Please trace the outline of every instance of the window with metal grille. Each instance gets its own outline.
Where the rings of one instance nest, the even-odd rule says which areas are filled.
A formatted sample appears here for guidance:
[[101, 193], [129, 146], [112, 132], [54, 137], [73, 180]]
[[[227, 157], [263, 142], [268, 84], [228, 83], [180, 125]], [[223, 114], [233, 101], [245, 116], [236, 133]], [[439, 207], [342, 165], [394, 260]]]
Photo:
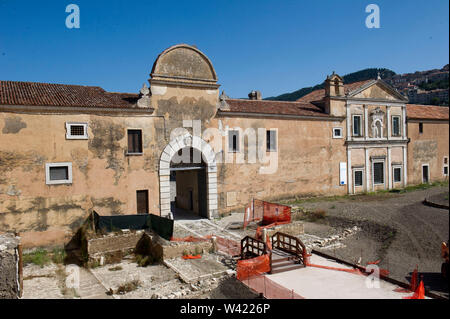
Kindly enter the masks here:
[[400, 117], [398, 116], [394, 116], [392, 119], [393, 128], [392, 135], [395, 136], [400, 136]]
[[84, 126], [82, 125], [71, 125], [70, 128], [70, 134], [73, 136], [84, 136], [85, 134]]
[[393, 171], [394, 182], [401, 182], [402, 178], [401, 177], [401, 171], [402, 171], [400, 167], [395, 167], [394, 166]]
[[377, 162], [373, 163], [373, 178], [374, 184], [383, 184], [384, 182], [384, 163], [382, 162]]
[[128, 130], [128, 154], [142, 154], [142, 130], [134, 129], [130, 130]]
[[229, 151], [232, 152], [239, 152], [239, 131], [237, 130], [230, 130], [229, 132], [228, 130], [229, 146]]
[[360, 136], [362, 135], [361, 130], [361, 116], [359, 115], [354, 115], [353, 118], [353, 135], [356, 136]]
[[354, 185], [357, 186], [363, 186], [363, 171], [361, 170], [355, 170], [354, 173]]
[[276, 151], [276, 131], [274, 130], [267, 130], [266, 133], [266, 143], [267, 151]]
[[70, 122], [66, 123], [66, 139], [86, 139], [88, 138], [87, 127], [87, 123], [74, 123]]

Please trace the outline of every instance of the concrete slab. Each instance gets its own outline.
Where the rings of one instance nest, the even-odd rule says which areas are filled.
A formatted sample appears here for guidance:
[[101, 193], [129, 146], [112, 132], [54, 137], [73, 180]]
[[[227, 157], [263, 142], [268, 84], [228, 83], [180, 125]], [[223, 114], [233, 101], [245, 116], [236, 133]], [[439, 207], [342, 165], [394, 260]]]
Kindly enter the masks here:
[[[380, 280], [380, 288], [368, 288], [366, 284], [367, 276], [350, 273], [343, 271], [332, 270], [313, 267], [308, 267], [271, 275], [267, 275], [267, 277], [279, 284], [289, 289], [292, 289], [306, 299], [401, 299], [406, 296], [410, 296], [413, 294], [395, 292], [394, 290], [399, 287], [386, 281]], [[313, 254], [310, 262], [314, 264], [339, 268], [352, 269], [352, 268]]]

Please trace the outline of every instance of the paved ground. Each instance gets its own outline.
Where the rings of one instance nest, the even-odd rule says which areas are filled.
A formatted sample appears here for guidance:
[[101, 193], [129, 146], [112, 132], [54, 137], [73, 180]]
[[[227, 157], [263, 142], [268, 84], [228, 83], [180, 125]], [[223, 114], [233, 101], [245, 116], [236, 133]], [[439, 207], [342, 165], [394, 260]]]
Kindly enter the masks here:
[[448, 297], [448, 286], [440, 277], [440, 272], [442, 261], [440, 254], [440, 245], [443, 240], [447, 241], [449, 237], [449, 211], [426, 206], [421, 203], [426, 198], [448, 198], [448, 187], [435, 187], [430, 189], [410, 192], [401, 194], [389, 194], [358, 196], [333, 200], [315, 200], [296, 203], [307, 211], [321, 210], [325, 211], [326, 217], [313, 222], [305, 222], [305, 232], [323, 237], [327, 236], [345, 228], [356, 225], [361, 228], [360, 232], [342, 241], [345, 247], [323, 251], [339, 258], [353, 262], [360, 260], [362, 264], [372, 261], [381, 260], [380, 267], [390, 270], [390, 277], [407, 283], [410, 278], [410, 274], [417, 265], [419, 272], [423, 275], [425, 286], [435, 292]]
[[[266, 276], [270, 279], [290, 290], [294, 290], [298, 294], [307, 299], [402, 299], [403, 297], [414, 295], [411, 293], [400, 293], [394, 290], [401, 288], [384, 281], [379, 281], [379, 288], [367, 285], [367, 277], [363, 275], [334, 270], [311, 267], [308, 267]], [[351, 268], [326, 259], [316, 255], [311, 255], [311, 263], [319, 265], [338, 268], [351, 269]]]

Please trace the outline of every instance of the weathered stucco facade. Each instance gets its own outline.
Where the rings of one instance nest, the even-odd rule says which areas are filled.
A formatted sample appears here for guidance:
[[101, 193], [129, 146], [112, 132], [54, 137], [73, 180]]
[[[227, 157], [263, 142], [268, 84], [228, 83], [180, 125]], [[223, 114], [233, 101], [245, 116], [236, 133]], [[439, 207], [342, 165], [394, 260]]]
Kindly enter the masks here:
[[[169, 217], [176, 215], [176, 207], [210, 218], [232, 211], [242, 210], [252, 198], [271, 200], [296, 196], [339, 195], [401, 187], [422, 182], [422, 164], [429, 164], [429, 181], [444, 180], [444, 157], [448, 158], [448, 110], [437, 112], [434, 107], [428, 107], [429, 113], [422, 115], [414, 108], [415, 117], [409, 120], [409, 107], [405, 98], [379, 79], [346, 85], [337, 74], [327, 77], [324, 90], [315, 91], [296, 102], [264, 101], [252, 92], [249, 100], [230, 99], [223, 92], [220, 96], [217, 76], [210, 60], [196, 48], [188, 45], [176, 45], [162, 52], [154, 62], [148, 89], [145, 85], [138, 94], [104, 92], [101, 88], [38, 83], [0, 81], [0, 231], [20, 231], [24, 247], [60, 244], [68, 241], [93, 210], [102, 215], [119, 214], [135, 214], [143, 211]], [[423, 133], [418, 134], [418, 125], [423, 120]]]

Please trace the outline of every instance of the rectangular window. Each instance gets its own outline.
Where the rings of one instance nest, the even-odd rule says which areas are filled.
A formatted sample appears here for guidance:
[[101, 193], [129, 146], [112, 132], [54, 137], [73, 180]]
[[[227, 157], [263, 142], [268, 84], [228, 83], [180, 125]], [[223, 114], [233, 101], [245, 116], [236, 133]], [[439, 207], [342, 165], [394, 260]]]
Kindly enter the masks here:
[[394, 183], [396, 182], [400, 182], [402, 181], [401, 174], [402, 170], [401, 167], [394, 167], [393, 169], [393, 173]]
[[400, 136], [400, 117], [398, 116], [393, 116], [392, 121], [392, 135], [395, 136]]
[[363, 186], [363, 171], [361, 170], [355, 170], [354, 173], [354, 184], [356, 187], [361, 186]]
[[374, 162], [373, 165], [373, 180], [374, 184], [384, 184], [384, 163], [382, 162]]
[[361, 115], [354, 115], [353, 118], [353, 136], [362, 136], [361, 125]]
[[443, 162], [444, 166], [443, 164], [443, 174], [444, 176], [448, 176], [448, 157], [444, 157]]
[[148, 190], [138, 190], [140, 191], [136, 191], [137, 201], [137, 214], [147, 214], [149, 213], [148, 204]]
[[46, 166], [46, 185], [61, 184], [71, 184], [72, 182], [72, 163], [47, 163]]
[[344, 137], [342, 135], [342, 128], [333, 128], [333, 138], [340, 138]]
[[142, 154], [142, 130], [133, 129], [131, 130], [132, 129], [128, 130], [128, 154]]
[[425, 184], [429, 182], [429, 168], [428, 164], [424, 164], [426, 165], [422, 165], [422, 183]]
[[232, 152], [239, 152], [239, 131], [237, 130], [230, 130], [229, 132], [228, 130], [229, 146], [229, 151]]
[[419, 123], [419, 133], [422, 134], [423, 132], [423, 123]]
[[67, 122], [66, 125], [66, 139], [88, 139], [87, 127], [88, 123], [83, 123]]
[[267, 130], [266, 133], [266, 145], [267, 151], [276, 151], [276, 131], [274, 130]]

